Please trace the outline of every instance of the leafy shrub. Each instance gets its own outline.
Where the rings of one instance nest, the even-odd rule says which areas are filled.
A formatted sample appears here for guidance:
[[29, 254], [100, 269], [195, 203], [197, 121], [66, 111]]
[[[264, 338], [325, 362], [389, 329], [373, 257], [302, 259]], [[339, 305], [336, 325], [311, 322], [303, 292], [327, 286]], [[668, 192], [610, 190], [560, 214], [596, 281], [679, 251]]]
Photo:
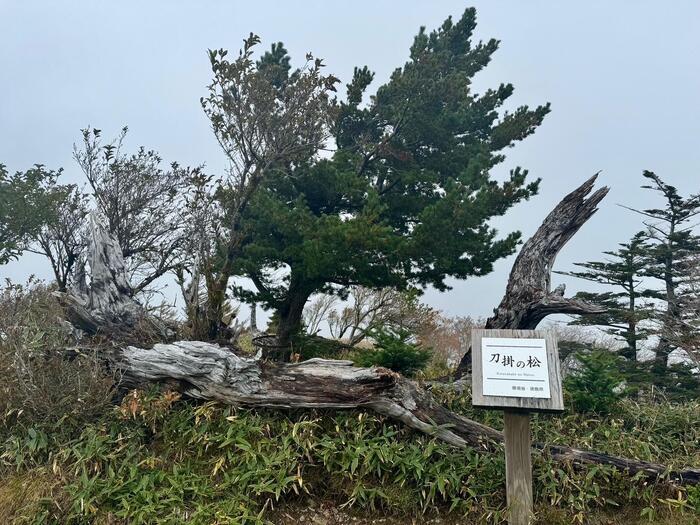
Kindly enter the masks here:
[[623, 378], [619, 372], [619, 358], [610, 352], [603, 350], [594, 350], [588, 353], [580, 352], [575, 355], [580, 364], [580, 368], [572, 372], [565, 382], [565, 388], [576, 411], [583, 413], [596, 413], [602, 415], [608, 414], [614, 411], [621, 396], [616, 390]]
[[353, 357], [355, 364], [359, 366], [382, 366], [410, 377], [420, 370], [424, 368], [430, 359], [431, 353], [417, 344], [410, 342], [411, 335], [406, 331], [374, 330], [369, 334], [374, 341], [374, 348], [357, 350]]
[[457, 450], [428, 436], [415, 434], [403, 426], [363, 412], [318, 413], [237, 410], [214, 403], [174, 403], [172, 393], [141, 392], [129, 394], [115, 416], [86, 429], [78, 440], [58, 452], [57, 459], [63, 471], [73, 475], [66, 488], [72, 499], [69, 523], [101, 521], [108, 514], [127, 523], [202, 523], [263, 524], [265, 511], [300, 497], [321, 498], [334, 501], [339, 505], [399, 513], [419, 514], [438, 507], [451, 508], [459, 513], [480, 515], [487, 506], [503, 501], [503, 459], [497, 455], [482, 456], [472, 449]]

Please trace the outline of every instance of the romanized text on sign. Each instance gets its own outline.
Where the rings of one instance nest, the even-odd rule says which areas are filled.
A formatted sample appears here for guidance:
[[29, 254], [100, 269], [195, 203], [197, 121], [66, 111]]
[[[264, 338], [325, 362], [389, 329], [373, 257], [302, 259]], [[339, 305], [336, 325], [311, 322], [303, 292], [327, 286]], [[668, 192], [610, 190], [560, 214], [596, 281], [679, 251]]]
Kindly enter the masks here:
[[525, 338], [496, 338], [482, 337], [481, 357], [482, 361], [483, 391], [483, 396], [496, 396], [550, 399], [550, 393], [549, 374], [545, 339]]

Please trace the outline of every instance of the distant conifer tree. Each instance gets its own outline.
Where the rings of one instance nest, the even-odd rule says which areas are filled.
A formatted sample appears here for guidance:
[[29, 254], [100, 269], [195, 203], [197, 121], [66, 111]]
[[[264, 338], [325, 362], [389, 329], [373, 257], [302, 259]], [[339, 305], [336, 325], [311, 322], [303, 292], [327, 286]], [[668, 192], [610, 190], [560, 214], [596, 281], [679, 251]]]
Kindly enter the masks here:
[[576, 295], [579, 298], [608, 308], [606, 313], [580, 317], [571, 323], [575, 325], [600, 326], [609, 334], [624, 340], [627, 346], [619, 353], [627, 358], [634, 360], [639, 347], [638, 343], [649, 336], [648, 328], [640, 327], [640, 323], [651, 318], [654, 312], [653, 306], [648, 299], [657, 295], [655, 291], [643, 288], [643, 277], [647, 264], [647, 256], [646, 233], [640, 232], [632, 237], [629, 242], [620, 244], [619, 250], [602, 252], [609, 257], [602, 261], [575, 263], [584, 271], [556, 272], [607, 286], [611, 289], [601, 292], [582, 292]]
[[643, 175], [651, 183], [642, 187], [659, 193], [663, 199], [663, 207], [639, 210], [628, 208], [646, 217], [646, 258], [644, 274], [659, 280], [663, 283], [663, 289], [654, 296], [664, 302], [665, 306], [657, 318], [661, 326], [659, 343], [656, 350], [657, 373], [666, 374], [668, 355], [676, 346], [673, 341], [679, 337], [671, 335], [684, 331], [684, 326], [689, 326], [685, 321], [688, 315], [694, 315], [692, 310], [684, 309], [682, 304], [693, 302], [690, 296], [691, 284], [696, 274], [692, 270], [700, 253], [700, 237], [695, 232], [696, 218], [700, 212], [700, 194], [682, 197], [675, 187], [665, 182], [657, 175], [650, 171], [644, 171]]

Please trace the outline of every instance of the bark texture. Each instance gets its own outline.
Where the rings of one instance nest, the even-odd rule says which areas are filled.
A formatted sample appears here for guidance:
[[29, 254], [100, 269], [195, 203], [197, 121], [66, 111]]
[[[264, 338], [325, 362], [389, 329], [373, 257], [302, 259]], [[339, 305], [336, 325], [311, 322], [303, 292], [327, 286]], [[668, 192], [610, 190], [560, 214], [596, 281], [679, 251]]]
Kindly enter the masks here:
[[[165, 382], [192, 397], [217, 401], [238, 406], [289, 408], [366, 408], [398, 421], [418, 431], [431, 435], [454, 446], [490, 449], [504, 440], [501, 432], [452, 412], [441, 406], [430, 393], [411, 381], [388, 369], [354, 367], [350, 361], [313, 359], [299, 363], [270, 363], [251, 358], [239, 357], [230, 350], [211, 343], [192, 341], [182, 341], [169, 344], [156, 344], [151, 350], [130, 346], [121, 352], [116, 363], [123, 373], [123, 380], [130, 386], [153, 382]], [[634, 474], [640, 472], [654, 479], [666, 474], [677, 483], [696, 484], [700, 482], [700, 469], [670, 470], [664, 465], [628, 459], [569, 447], [534, 444], [534, 448], [540, 450], [555, 459], [581, 465], [611, 465]]]
[[[486, 322], [485, 328], [496, 329], [533, 329], [547, 316], [553, 314], [589, 314], [604, 313], [604, 309], [583, 301], [564, 297], [565, 288], [563, 284], [551, 291], [551, 274], [556, 256], [563, 247], [581, 227], [597, 210], [597, 206], [609, 191], [609, 187], [603, 187], [590, 194], [597, 178], [596, 174], [567, 196], [550, 212], [536, 232], [523, 246], [512, 267], [504, 296], [494, 313]], [[471, 348], [461, 359], [456, 374], [457, 379], [468, 372], [471, 366]]]
[[103, 333], [108, 334], [127, 332], [139, 323], [144, 322], [157, 335], [166, 338], [172, 335], [168, 328], [147, 315], [142, 307], [133, 297], [133, 291], [129, 283], [128, 273], [121, 248], [115, 236], [109, 232], [105, 218], [96, 210], [89, 215], [89, 232], [87, 258], [87, 270], [84, 263], [76, 275], [76, 280], [67, 292], [53, 292], [64, 306], [70, 322], [77, 328], [89, 334]]

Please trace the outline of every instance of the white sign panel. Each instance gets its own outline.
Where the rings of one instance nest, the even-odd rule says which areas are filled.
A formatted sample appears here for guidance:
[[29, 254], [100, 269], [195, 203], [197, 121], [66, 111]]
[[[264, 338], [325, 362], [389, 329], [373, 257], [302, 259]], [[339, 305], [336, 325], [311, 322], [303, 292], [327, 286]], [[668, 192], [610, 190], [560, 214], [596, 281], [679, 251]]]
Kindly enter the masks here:
[[550, 389], [547, 356], [545, 339], [525, 338], [495, 338], [483, 337], [481, 357], [482, 363], [483, 396], [495, 396], [550, 399]]

